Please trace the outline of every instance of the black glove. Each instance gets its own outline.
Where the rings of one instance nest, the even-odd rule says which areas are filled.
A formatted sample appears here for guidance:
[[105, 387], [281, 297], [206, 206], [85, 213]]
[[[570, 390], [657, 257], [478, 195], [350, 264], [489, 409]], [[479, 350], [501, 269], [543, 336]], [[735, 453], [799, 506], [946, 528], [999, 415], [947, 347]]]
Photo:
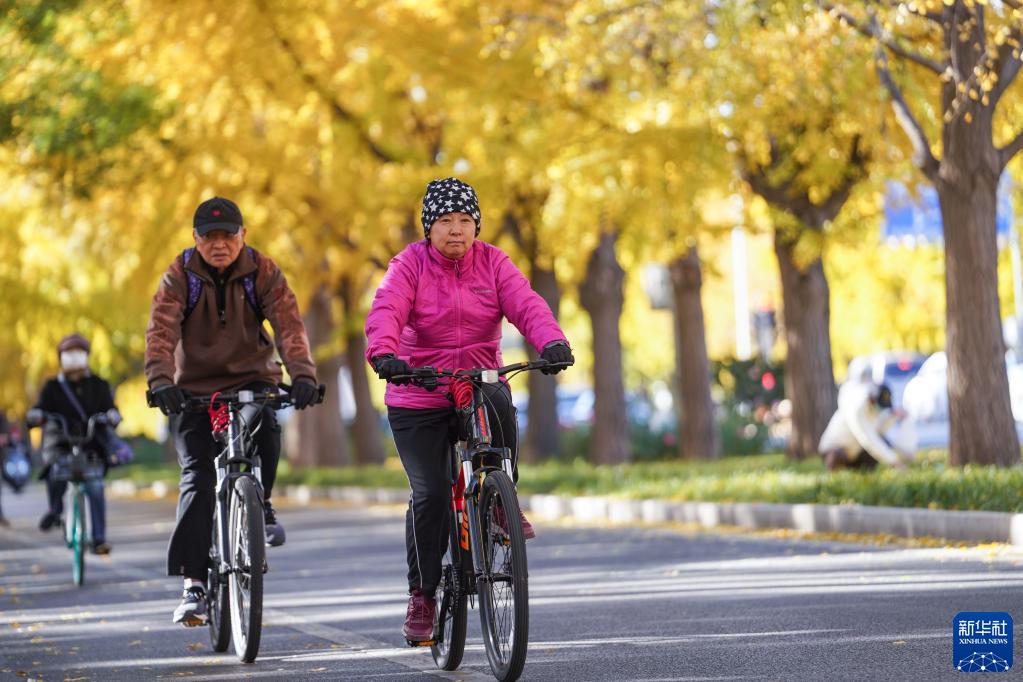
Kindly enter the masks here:
[[295, 408], [301, 410], [315, 403], [318, 397], [318, 387], [312, 382], [305, 378], [298, 378], [293, 383], [290, 390], [291, 402]]
[[[563, 342], [555, 341], [545, 346], [540, 355], [542, 359], [553, 365], [566, 363], [570, 365], [574, 364], [574, 357], [569, 346]], [[544, 374], [555, 374], [565, 369], [565, 366], [554, 366], [552, 367], [544, 367], [539, 370]]]
[[391, 378], [398, 375], [412, 374], [412, 367], [406, 362], [398, 358], [391, 354], [373, 357], [372, 360], [374, 368], [379, 378], [390, 381], [396, 385], [408, 384], [411, 380], [407, 378], [396, 379], [391, 381]]
[[184, 392], [176, 384], [165, 384], [153, 388], [151, 392], [154, 401], [163, 414], [168, 415], [182, 413], [186, 399]]

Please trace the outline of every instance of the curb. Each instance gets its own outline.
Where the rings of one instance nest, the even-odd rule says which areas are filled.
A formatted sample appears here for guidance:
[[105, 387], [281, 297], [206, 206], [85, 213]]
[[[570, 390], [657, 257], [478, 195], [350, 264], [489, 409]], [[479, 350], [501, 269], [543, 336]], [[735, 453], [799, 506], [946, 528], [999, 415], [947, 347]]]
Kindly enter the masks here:
[[[522, 510], [553, 518], [571, 517], [585, 522], [610, 522], [614, 524], [679, 522], [698, 525], [704, 528], [727, 526], [751, 529], [788, 529], [812, 533], [879, 534], [907, 538], [936, 538], [977, 543], [995, 542], [1023, 546], [1023, 513], [976, 511], [959, 511], [855, 505], [683, 502], [660, 500], [631, 500], [606, 497], [535, 494], [519, 496]], [[333, 487], [292, 485], [284, 487], [284, 495], [297, 504], [306, 505], [318, 500], [343, 501], [364, 504], [403, 504], [410, 498], [408, 490], [349, 486]], [[133, 481], [115, 480], [108, 484], [111, 494], [133, 496], [142, 490]], [[147, 487], [154, 497], [165, 497], [177, 488], [161, 480]]]

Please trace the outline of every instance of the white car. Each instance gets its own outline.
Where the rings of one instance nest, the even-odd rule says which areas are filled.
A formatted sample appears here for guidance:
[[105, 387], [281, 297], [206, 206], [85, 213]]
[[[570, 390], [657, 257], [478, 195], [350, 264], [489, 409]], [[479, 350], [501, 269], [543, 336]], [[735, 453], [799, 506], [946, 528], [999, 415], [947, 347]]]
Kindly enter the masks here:
[[[905, 387], [902, 404], [916, 430], [918, 448], [948, 448], [950, 436], [947, 381], [947, 358], [945, 352], [937, 352], [928, 357], [915, 376]], [[1011, 409], [1019, 436], [1023, 441], [1023, 363], [1007, 362]]]

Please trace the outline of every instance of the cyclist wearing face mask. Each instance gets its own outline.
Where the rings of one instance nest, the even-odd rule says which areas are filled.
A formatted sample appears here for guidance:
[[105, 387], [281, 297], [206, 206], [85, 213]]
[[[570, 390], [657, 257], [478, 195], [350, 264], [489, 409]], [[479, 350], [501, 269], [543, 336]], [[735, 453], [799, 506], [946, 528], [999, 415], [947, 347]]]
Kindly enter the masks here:
[[[431, 366], [449, 369], [501, 366], [501, 324], [506, 317], [545, 360], [555, 366], [541, 370], [551, 375], [575, 361], [567, 340], [546, 302], [533, 290], [524, 275], [501, 249], [477, 239], [482, 219], [475, 189], [455, 178], [431, 181], [426, 189], [421, 214], [425, 239], [414, 242], [392, 259], [365, 322], [368, 345], [366, 356], [382, 380], [409, 374], [412, 367]], [[410, 641], [426, 641], [432, 636], [436, 593], [447, 536], [447, 517], [451, 502], [450, 447], [458, 429], [452, 403], [442, 391], [431, 392], [400, 378], [387, 385], [385, 400], [396, 447], [412, 489], [406, 520], [409, 602], [403, 634]], [[505, 383], [487, 386], [485, 398], [495, 446], [510, 448], [514, 462], [517, 454], [516, 424], [510, 390]], [[523, 515], [519, 520], [526, 538], [535, 537], [531, 524]]]
[[[105, 416], [106, 425], [100, 425], [97, 429], [114, 428], [121, 421], [109, 383], [89, 371], [90, 344], [81, 334], [72, 334], [63, 338], [57, 347], [61, 370], [58, 376], [45, 382], [36, 405], [27, 413], [27, 422], [32, 426], [44, 423], [46, 413], [57, 413], [65, 419], [70, 433], [77, 436], [85, 434], [89, 417], [102, 412]], [[42, 447], [44, 467], [39, 477], [47, 483], [48, 510], [39, 523], [40, 531], [48, 531], [58, 524], [63, 510], [63, 497], [69, 483], [55, 479], [53, 463], [59, 457], [70, 453], [70, 448], [58, 423], [46, 420]], [[112, 546], [106, 541], [106, 523], [104, 490], [102, 479], [86, 482], [92, 522], [93, 550], [95, 554], [108, 554]], [[98, 454], [104, 457], [98, 437], [94, 446]]]

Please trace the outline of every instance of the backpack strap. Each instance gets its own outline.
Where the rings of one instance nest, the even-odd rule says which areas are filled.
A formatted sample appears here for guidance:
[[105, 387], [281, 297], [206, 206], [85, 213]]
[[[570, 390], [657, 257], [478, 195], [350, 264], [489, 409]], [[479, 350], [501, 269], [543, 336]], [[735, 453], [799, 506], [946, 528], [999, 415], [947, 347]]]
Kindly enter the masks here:
[[257, 269], [243, 277], [242, 282], [246, 299], [256, 314], [261, 324], [265, 318], [258, 297], [256, 290], [256, 278], [258, 274], [258, 262], [257, 258], [258, 254], [255, 249], [250, 246], [245, 246], [254, 262], [257, 263]]
[[[184, 267], [184, 271], [187, 279], [187, 291], [186, 304], [182, 321], [182, 325], [194, 310], [196, 306], [202, 290], [203, 284], [203, 279], [193, 272]], [[186, 266], [195, 251], [195, 247], [191, 247], [184, 250], [181, 257], [184, 266]]]
[[[187, 320], [189, 316], [194, 310], [198, 302], [204, 283], [203, 279], [198, 275], [185, 267], [184, 269], [187, 279], [187, 293], [186, 304], [182, 324]], [[256, 280], [258, 269], [246, 275], [242, 279], [243, 288], [246, 300], [255, 313], [261, 323], [265, 318], [258, 297], [256, 289]], [[191, 247], [183, 251], [182, 255], [183, 267], [187, 265], [195, 251], [195, 247]], [[250, 246], [245, 246], [254, 262], [257, 262], [258, 252]]]
[[88, 418], [83, 407], [69, 386], [63, 373], [58, 374], [58, 383], [68, 401], [76, 412], [78, 413], [83, 422], [87, 422]]

